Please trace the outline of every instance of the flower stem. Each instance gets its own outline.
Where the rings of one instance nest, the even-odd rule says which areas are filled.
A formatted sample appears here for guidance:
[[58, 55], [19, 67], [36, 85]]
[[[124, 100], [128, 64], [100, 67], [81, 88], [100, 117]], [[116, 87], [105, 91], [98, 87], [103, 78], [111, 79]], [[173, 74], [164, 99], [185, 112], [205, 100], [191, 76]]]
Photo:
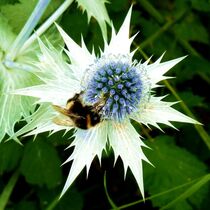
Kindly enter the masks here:
[[74, 0], [65, 0], [63, 4], [46, 20], [36, 31], [35, 33], [30, 36], [28, 40], [24, 43], [20, 50], [20, 54], [22, 52], [36, 40], [38, 36], [39, 36], [45, 32], [60, 16], [69, 6], [73, 1]]
[[104, 174], [104, 185], [105, 193], [110, 204], [114, 210], [118, 210], [118, 208], [114, 202], [112, 200], [108, 193], [106, 181], [106, 171]]
[[[191, 185], [196, 182], [198, 182], [203, 179], [207, 177], [205, 176], [209, 176], [209, 174], [208, 174], [204, 176], [199, 178], [194, 179], [188, 182], [177, 186], [171, 189], [167, 190], [163, 192], [161, 192], [157, 194], [150, 196], [151, 197], [146, 197], [145, 200], [142, 199], [129, 203], [118, 207], [118, 209], [124, 209], [138, 204], [146, 201], [147, 200], [151, 200], [153, 199], [164, 195], [175, 191], [185, 187], [189, 185]], [[115, 209], [110, 209], [113, 210]]]
[[59, 196], [56, 196], [55, 198], [46, 209], [47, 210], [53, 210], [59, 202]]
[[[165, 20], [165, 19], [158, 10], [157, 11], [150, 2], [146, 0], [137, 0], [139, 1], [141, 6], [153, 17], [154, 17], [159, 24], [164, 24]], [[168, 28], [170, 27], [166, 28], [169, 29], [168, 31], [175, 37], [180, 45], [189, 53], [193, 55], [198, 57], [202, 57], [187, 41], [182, 39], [183, 38], [179, 38], [179, 36], [176, 31], [172, 28]], [[144, 47], [156, 39], [162, 33], [155, 33], [155, 34], [150, 37], [145, 41], [144, 40], [144, 44], [142, 48]], [[206, 75], [201, 72], [198, 73], [201, 78], [209, 84], [210, 84], [210, 79]], [[164, 31], [164, 26], [161, 28], [162, 32], [166, 31], [166, 29]], [[180, 18], [179, 16], [177, 19], [176, 17], [176, 23]], [[183, 13], [187, 13], [187, 10], [183, 12]], [[165, 26], [167, 24], [166, 22]], [[174, 20], [173, 22], [175, 22]], [[156, 34], [156, 37], [155, 35]]]
[[17, 54], [24, 43], [27, 40], [31, 33], [32, 32], [39, 21], [41, 17], [51, 0], [39, 0], [33, 12], [24, 26], [18, 35], [10, 49], [8, 53], [7, 54], [7, 60], [11, 60], [13, 61], [16, 57]]
[[[183, 101], [176, 91], [174, 90], [168, 81], [164, 80], [164, 83], [166, 86], [172, 93], [178, 101], [182, 101], [181, 102], [180, 104], [183, 109], [190, 117], [195, 119], [195, 117], [188, 107], [187, 106]], [[194, 126], [197, 131], [207, 146], [210, 151], [210, 138], [208, 134], [204, 129], [203, 126], [202, 126], [198, 124], [194, 124]]]
[[20, 63], [9, 60], [4, 60], [2, 63], [7, 67], [5, 68], [18, 69], [29, 72], [32, 71], [33, 71], [34, 68], [30, 65]]
[[3, 210], [4, 210], [4, 207], [5, 209], [7, 203], [8, 203], [9, 198], [12, 192], [12, 191], [14, 188], [19, 176], [19, 170], [16, 170], [14, 174], [12, 176], [7, 184], [3, 190], [0, 196], [0, 209]]
[[[146, 0], [139, 0], [139, 1], [141, 5], [151, 16], [155, 18], [158, 23], [162, 25], [163, 23], [164, 25], [165, 19], [158, 10], [155, 9], [152, 4], [151, 4]], [[180, 45], [182, 45], [183, 48], [191, 54], [196, 56], [200, 56], [198, 52], [187, 42], [181, 38], [178, 37], [180, 36], [177, 36], [176, 31], [172, 29], [170, 29], [170, 33], [171, 31], [172, 33], [175, 37], [177, 37], [177, 39]], [[177, 22], [179, 18], [180, 20], [179, 16], [177, 19], [176, 17], [176, 22]], [[188, 11], [183, 12], [185, 13]]]
[[160, 210], [170, 209], [172, 207], [176, 204], [187, 199], [188, 198], [202, 187], [210, 181], [210, 174], [205, 175], [202, 179], [201, 179], [191, 186], [186, 189], [186, 191], [185, 191], [168, 203], [160, 208]]
[[151, 43], [156, 39], [159, 37], [160, 37], [161, 34], [170, 29], [170, 27], [181, 19], [186, 15], [186, 11], [185, 11], [181, 13], [180, 13], [178, 17], [173, 19], [168, 20], [158, 31], [153, 34], [143, 42], [141, 43], [141, 47], [142, 49], [146, 47], [147, 45]]
[[153, 17], [161, 24], [164, 24], [164, 20], [165, 21], [163, 17], [153, 6], [148, 0], [139, 0], [140, 4], [140, 6], [141, 6]]
[[152, 35], [151, 36], [141, 43], [141, 46], [142, 50], [144, 48], [151, 43], [156, 39], [163, 33], [170, 28], [173, 23], [174, 25], [174, 21], [169, 21], [164, 25], [162, 25], [164, 26], [159, 29], [161, 30], [159, 30]]

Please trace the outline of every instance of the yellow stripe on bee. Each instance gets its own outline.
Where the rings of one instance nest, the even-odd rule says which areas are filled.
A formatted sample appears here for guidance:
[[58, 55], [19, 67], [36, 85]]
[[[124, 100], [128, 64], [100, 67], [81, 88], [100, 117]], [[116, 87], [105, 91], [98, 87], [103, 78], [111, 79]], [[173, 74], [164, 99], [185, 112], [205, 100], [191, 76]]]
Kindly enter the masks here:
[[66, 109], [69, 110], [70, 110], [70, 108], [74, 105], [74, 101], [69, 101], [66, 105]]
[[92, 127], [90, 114], [88, 114], [87, 117], [87, 122], [86, 120], [87, 126], [87, 128], [91, 128]]

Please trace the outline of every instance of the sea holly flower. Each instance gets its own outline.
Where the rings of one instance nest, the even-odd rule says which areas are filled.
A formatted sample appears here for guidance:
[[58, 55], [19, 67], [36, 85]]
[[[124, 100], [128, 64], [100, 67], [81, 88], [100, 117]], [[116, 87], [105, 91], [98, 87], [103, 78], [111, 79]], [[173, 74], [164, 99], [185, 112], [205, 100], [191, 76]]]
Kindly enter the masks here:
[[[58, 26], [58, 30], [63, 38], [68, 49], [65, 51], [70, 60], [70, 64], [63, 61], [61, 52], [57, 52], [50, 44], [48, 48], [39, 40], [42, 53], [39, 57], [40, 61], [36, 66], [41, 70], [38, 74], [39, 78], [43, 81], [42, 85], [17, 90], [16, 94], [32, 96], [39, 98], [40, 107], [31, 117], [28, 124], [16, 133], [17, 136], [27, 133], [26, 135], [36, 135], [42, 132], [48, 131], [55, 132], [63, 129], [68, 130], [75, 127], [74, 139], [69, 147], [74, 147], [74, 151], [65, 163], [71, 161], [72, 163], [68, 177], [61, 195], [63, 195], [79, 174], [86, 166], [87, 174], [91, 164], [96, 155], [101, 161], [102, 152], [108, 148], [112, 148], [115, 155], [115, 163], [119, 156], [123, 161], [125, 175], [129, 166], [135, 178], [142, 195], [144, 196], [142, 161], [150, 163], [142, 151], [142, 147], [146, 146], [141, 139], [142, 139], [131, 123], [130, 118], [147, 126], [152, 125], [160, 129], [158, 123], [162, 123], [174, 127], [169, 121], [176, 121], [190, 123], [196, 123], [198, 122], [177, 111], [171, 107], [174, 103], [163, 101], [163, 97], [158, 97], [154, 96], [154, 88], [158, 87], [158, 82], [167, 78], [164, 74], [175, 65], [181, 61], [184, 57], [179, 58], [161, 63], [162, 55], [154, 64], [149, 64], [149, 61], [142, 63], [132, 59], [135, 51], [130, 52], [130, 46], [135, 36], [129, 38], [129, 30], [131, 14], [131, 8], [117, 34], [112, 26], [112, 34], [110, 42], [104, 41], [104, 48], [100, 56], [96, 56], [94, 52], [90, 53], [87, 49], [83, 40], [81, 46], [76, 43]], [[80, 99], [85, 106], [92, 107], [96, 107], [97, 111], [102, 121], [89, 129], [82, 129], [71, 125], [71, 118], [59, 113], [52, 105], [65, 109], [67, 101], [76, 95], [74, 94], [80, 94]], [[68, 126], [63, 122], [69, 122]]]

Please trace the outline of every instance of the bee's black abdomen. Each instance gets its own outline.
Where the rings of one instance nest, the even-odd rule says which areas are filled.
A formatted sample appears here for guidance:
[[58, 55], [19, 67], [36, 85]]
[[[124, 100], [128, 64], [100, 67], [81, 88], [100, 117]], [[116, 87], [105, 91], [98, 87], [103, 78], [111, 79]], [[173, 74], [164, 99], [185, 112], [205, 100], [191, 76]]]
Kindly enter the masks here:
[[87, 112], [87, 110], [82, 104], [80, 101], [74, 101], [74, 103], [70, 109], [69, 111], [72, 113], [77, 114], [79, 116], [84, 116], [82, 117], [86, 116]]
[[87, 120], [87, 118], [79, 118], [81, 119], [76, 119], [74, 120], [76, 128], [77, 127], [83, 129], [88, 129]]
[[67, 101], [67, 105], [69, 105], [68, 112], [70, 117], [74, 123], [76, 127], [83, 129], [88, 129], [98, 124], [101, 120], [100, 116], [93, 108], [93, 106], [89, 106], [83, 105], [80, 99], [80, 94], [76, 94], [75, 96]]
[[101, 120], [101, 118], [99, 114], [94, 112], [91, 112], [90, 115], [90, 119], [92, 127], [93, 126], [97, 125]]
[[82, 118], [80, 118], [74, 119], [75, 123], [78, 128], [84, 129], [88, 129], [95, 126], [96, 125], [102, 120], [99, 119], [101, 119], [98, 113], [96, 113], [92, 111], [90, 111], [89, 107], [83, 107], [83, 112], [84, 110], [83, 115], [85, 111], [85, 116], [84, 114]]
[[78, 118], [72, 117], [73, 121], [74, 120], [76, 128], [77, 127], [83, 129], [88, 129], [95, 126], [96, 125], [101, 121], [100, 118], [100, 116], [96, 113], [92, 112], [88, 112], [87, 111], [86, 116]]

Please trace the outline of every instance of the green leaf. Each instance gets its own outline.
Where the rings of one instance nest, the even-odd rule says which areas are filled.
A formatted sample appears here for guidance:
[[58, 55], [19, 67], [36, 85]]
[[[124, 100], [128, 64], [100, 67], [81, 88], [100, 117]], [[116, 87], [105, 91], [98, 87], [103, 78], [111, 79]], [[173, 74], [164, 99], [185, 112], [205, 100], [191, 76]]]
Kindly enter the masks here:
[[[203, 58], [191, 55], [190, 55], [186, 58], [185, 62], [182, 62], [179, 66], [174, 72], [176, 77], [176, 83], [181, 83], [185, 84], [187, 79], [188, 80], [193, 79], [194, 76], [195, 78], [199, 75], [205, 75], [208, 79], [210, 76], [210, 70], [209, 72], [210, 66], [210, 62], [207, 60]], [[185, 87], [189, 89], [189, 85], [185, 85]]]
[[19, 162], [23, 151], [23, 147], [20, 145], [14, 142], [8, 142], [4, 143], [1, 143], [0, 146], [0, 174], [3, 174], [4, 172], [8, 172], [13, 170], [17, 166]]
[[[74, 6], [73, 8], [69, 8], [71, 9], [63, 15], [61, 22], [62, 27], [64, 27], [66, 32], [70, 35], [70, 37], [76, 41], [78, 43], [80, 43], [81, 39], [81, 33], [83, 37], [85, 37], [87, 33], [88, 29], [87, 18], [86, 14], [81, 15], [81, 11], [77, 10]], [[79, 27], [79, 31], [78, 29]]]
[[61, 182], [61, 169], [60, 167], [61, 163], [57, 153], [55, 149], [51, 144], [46, 142], [46, 140], [38, 139], [35, 142], [31, 141], [25, 145], [23, 158], [21, 164], [21, 169], [20, 167], [21, 172], [29, 183], [41, 185], [45, 185], [49, 188], [55, 187], [57, 185]]
[[188, 41], [196, 41], [207, 44], [209, 43], [208, 33], [206, 29], [198, 18], [198, 17], [191, 13], [192, 14], [188, 15], [186, 19], [175, 26], [174, 28], [176, 32], [176, 33], [179, 37], [181, 39]]
[[143, 29], [142, 32], [145, 37], [146, 38], [153, 34], [154, 33], [161, 28], [160, 27], [153, 19], [146, 19], [142, 17], [141, 17], [139, 21], [142, 28]]
[[209, 0], [191, 0], [192, 6], [193, 8], [199, 11], [208, 12], [210, 11], [210, 4]]
[[60, 188], [57, 188], [53, 190], [49, 190], [44, 188], [38, 189], [37, 195], [38, 195], [41, 207], [41, 209], [50, 210], [66, 210], [64, 209], [73, 210], [82, 210], [83, 208], [84, 202], [83, 193], [79, 192], [73, 185], [66, 193], [63, 197], [59, 199], [59, 197], [61, 190]]
[[100, 29], [96, 24], [92, 24], [89, 28], [91, 32], [91, 38], [86, 39], [87, 41], [87, 47], [90, 51], [94, 48], [96, 55], [99, 55], [100, 53], [101, 48], [98, 46], [103, 46], [104, 42], [103, 37], [101, 35]]
[[175, 15], [179, 13], [181, 11], [186, 11], [191, 6], [189, 1], [177, 0], [174, 1], [174, 6], [175, 8], [173, 10], [173, 14], [175, 14]]
[[[200, 139], [198, 134], [195, 129], [193, 130], [190, 126], [184, 125], [186, 126], [182, 127], [182, 133], [181, 135], [182, 137], [180, 140], [179, 138], [179, 145], [181, 145], [186, 148], [191, 152], [197, 156], [200, 160], [204, 161], [208, 161], [209, 158], [210, 160], [210, 154], [209, 150], [201, 139]], [[202, 120], [201, 122], [205, 123], [206, 122]], [[182, 141], [182, 138], [184, 139], [184, 141]], [[193, 142], [192, 140], [193, 138]], [[208, 133], [208, 130], [207, 131]]]
[[19, 172], [19, 167], [12, 175], [6, 185], [7, 186], [4, 186], [2, 193], [1, 191], [0, 200], [0, 209], [4, 209], [8, 202], [11, 194], [14, 188], [15, 184], [16, 184], [20, 173]]
[[204, 102], [204, 98], [198, 95], [194, 94], [193, 93], [189, 91], [184, 91], [186, 92], [180, 92], [179, 95], [182, 99], [188, 106], [190, 108], [197, 106], [195, 107], [199, 107], [198, 106], [204, 107], [205, 103]]
[[[154, 35], [156, 32], [161, 30], [161, 28], [157, 22], [150, 18], [148, 19], [141, 17], [139, 21], [140, 23], [140, 28], [142, 35], [143, 33], [143, 38], [140, 39], [144, 41], [139, 41], [139, 45], [144, 44], [146, 41], [148, 44], [144, 46], [143, 50], [146, 49], [148, 54], [148, 55], [152, 55], [156, 56], [160, 55], [167, 50], [167, 52], [165, 56], [164, 55], [164, 59], [169, 59], [174, 58], [174, 57], [183, 55], [183, 53], [178, 44], [176, 39], [170, 36], [169, 37], [167, 33], [163, 33], [155, 38], [153, 41], [148, 42], [149, 39], [150, 41], [150, 37]], [[168, 57], [170, 54], [174, 56], [172, 57]], [[154, 58], [153, 58], [154, 60], [156, 59]]]
[[[204, 103], [204, 97], [203, 97], [199, 95], [194, 94], [192, 91], [181, 91], [180, 90], [179, 95], [181, 99], [181, 102], [183, 102], [191, 109], [193, 109], [195, 107], [208, 108], [208, 105]], [[174, 101], [177, 99], [172, 95], [170, 95], [167, 97], [168, 101]], [[180, 103], [176, 103], [178, 104], [174, 105], [175, 108], [181, 111], [180, 107]]]
[[117, 12], [119, 12], [123, 10], [127, 10], [127, 9], [129, 6], [130, 5], [128, 1], [126, 0], [122, 0], [118, 1], [120, 0], [116, 1], [117, 0], [110, 2], [111, 3], [107, 5], [110, 10]]
[[61, 210], [65, 209], [72, 210], [82, 210], [83, 208], [84, 203], [83, 198], [81, 193], [79, 193], [77, 189], [73, 188], [70, 189], [72, 190], [69, 190], [65, 196], [63, 196], [61, 200], [58, 204], [54, 209], [57, 210]]
[[190, 197], [193, 193], [197, 192], [200, 188], [208, 182], [210, 181], [210, 174], [207, 174], [194, 184], [190, 187], [183, 193], [172, 201], [166, 205], [161, 208], [161, 210], [170, 208], [171, 207], [178, 202], [182, 201]]
[[[148, 146], [153, 149], [150, 151], [145, 151], [146, 155], [150, 161], [154, 164], [155, 168], [149, 167], [145, 167], [145, 188], [149, 193], [150, 195], [154, 195], [158, 193], [166, 191], [177, 186], [188, 182], [192, 180], [200, 177], [206, 174], [207, 167], [199, 160], [193, 155], [184, 149], [177, 147], [174, 143], [173, 138], [165, 136], [155, 138], [153, 143], [148, 143]], [[169, 209], [192, 210], [191, 203], [199, 209], [202, 203], [203, 198], [207, 195], [208, 190], [207, 186], [202, 188], [194, 194], [187, 199], [189, 200], [183, 200], [177, 203]], [[166, 194], [161, 197], [152, 199], [153, 205], [160, 207], [165, 205], [172, 201], [186, 190], [188, 188], [183, 188], [175, 192]]]
[[20, 204], [19, 202], [15, 208], [15, 210], [38, 210], [38, 208], [36, 206], [36, 202], [32, 201], [21, 201]]
[[[36, 5], [38, 1], [38, 0], [29, 1], [27, 0], [19, 0], [19, 2], [15, 4], [11, 5], [5, 5], [0, 8], [0, 12], [8, 19], [10, 24], [13, 28], [16, 33], [20, 32], [20, 31], [31, 14]], [[55, 1], [51, 1], [50, 5], [47, 7], [46, 11], [40, 21], [41, 22], [49, 16], [59, 6], [63, 1], [61, 0], [57, 0]]]
[[16, 36], [13, 32], [11, 27], [8, 22], [8, 19], [6, 18], [0, 13], [0, 59], [2, 59], [3, 55], [3, 51], [7, 51], [10, 46], [14, 40]]
[[102, 31], [103, 37], [107, 38], [107, 32], [106, 21], [109, 25], [110, 24], [110, 20], [105, 6], [106, 0], [77, 0], [79, 7], [80, 5], [83, 11], [85, 11], [86, 9], [88, 16], [88, 22], [92, 16], [97, 20], [99, 24]]
[[0, 2], [0, 6], [8, 4], [13, 4], [18, 3], [18, 0], [1, 0]]

